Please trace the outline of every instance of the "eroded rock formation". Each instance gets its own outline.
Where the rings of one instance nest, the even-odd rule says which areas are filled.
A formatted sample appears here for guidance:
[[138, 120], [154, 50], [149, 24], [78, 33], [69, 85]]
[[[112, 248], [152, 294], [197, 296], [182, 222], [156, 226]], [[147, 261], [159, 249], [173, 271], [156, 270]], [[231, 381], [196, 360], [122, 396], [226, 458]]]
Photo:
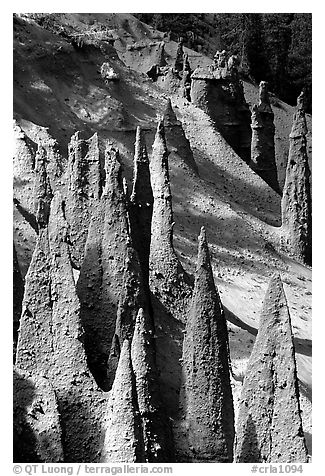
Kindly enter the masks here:
[[[113, 339], [116, 332], [116, 317], [122, 289], [122, 297], [127, 293], [132, 301], [137, 295], [134, 287], [132, 295], [128, 294], [130, 285], [135, 286], [135, 273], [140, 272], [140, 266], [131, 242], [127, 209], [122, 181], [122, 173], [118, 151], [108, 144], [105, 153], [105, 160], [106, 180], [101, 198], [93, 213], [86, 244], [84, 260], [81, 267], [77, 288], [78, 293], [81, 304], [81, 313], [82, 323], [85, 329], [85, 346], [90, 368], [97, 382], [103, 389], [108, 390], [110, 386], [107, 375], [107, 364]], [[126, 268], [130, 265], [132, 269], [130, 276], [126, 275]], [[122, 299], [122, 306], [127, 306], [127, 301]], [[134, 311], [134, 322], [138, 307]], [[133, 312], [132, 307], [129, 312]]]
[[184, 71], [183, 70], [183, 57], [184, 53], [183, 48], [183, 38], [180, 38], [177, 47], [176, 56], [174, 64], [174, 70], [180, 72]]
[[24, 281], [22, 277], [20, 267], [18, 262], [15, 244], [13, 244], [13, 333], [14, 355], [14, 361], [15, 359], [16, 349], [18, 337], [18, 331], [20, 318], [22, 310], [22, 304], [24, 292]]
[[164, 124], [165, 130], [166, 142], [168, 150], [175, 151], [184, 162], [198, 175], [198, 168], [193, 156], [189, 141], [186, 137], [183, 129], [181, 121], [177, 120], [177, 118], [172, 106], [170, 98], [168, 98], [166, 106], [163, 117]]
[[183, 60], [182, 80], [181, 84], [183, 93], [183, 97], [187, 99], [189, 101], [191, 101], [191, 76], [192, 72], [189, 61], [188, 56], [186, 53], [184, 53]]
[[35, 163], [35, 179], [34, 184], [35, 216], [38, 227], [39, 230], [47, 225], [49, 216], [50, 206], [52, 198], [52, 192], [49, 179], [47, 174], [46, 163], [46, 153], [45, 149], [41, 146], [39, 146], [36, 154]]
[[277, 171], [275, 157], [275, 146], [274, 139], [275, 133], [274, 118], [274, 114], [271, 107], [268, 93], [267, 84], [265, 81], [261, 81], [259, 87], [259, 101], [258, 105], [253, 105], [251, 119], [252, 136], [251, 149], [251, 160], [250, 165], [253, 170], [259, 175], [276, 191], [280, 193], [280, 189], [277, 176]]
[[161, 403], [159, 382], [156, 361], [154, 339], [154, 330], [151, 317], [144, 309], [139, 309], [131, 347], [131, 356], [133, 369], [135, 377], [138, 406], [142, 424], [145, 462], [168, 462], [173, 461], [173, 445], [170, 425], [163, 407]]
[[194, 289], [191, 303], [189, 308], [182, 354], [184, 381], [180, 396], [180, 409], [184, 432], [183, 436], [186, 446], [181, 451], [181, 459], [200, 462], [232, 462], [233, 456], [234, 426], [234, 413], [229, 368], [229, 350], [227, 324], [221, 302], [214, 282], [206, 236], [203, 226], [199, 238], [199, 246]]
[[16, 367], [32, 375], [43, 376], [49, 379], [54, 389], [57, 398], [63, 435], [62, 442], [66, 461], [96, 461], [101, 433], [102, 404], [103, 398], [88, 370], [84, 348], [82, 342], [83, 332], [80, 321], [80, 310], [79, 301], [76, 293], [67, 240], [67, 227], [63, 212], [61, 194], [56, 193], [52, 201], [48, 226], [41, 229], [32, 261], [26, 279], [23, 313], [21, 318], [17, 350]]
[[193, 103], [205, 111], [211, 118], [214, 122], [216, 127], [241, 158], [247, 162], [250, 160], [250, 144], [251, 140], [250, 113], [248, 106], [245, 100], [242, 83], [239, 78], [237, 68], [234, 62], [229, 69], [224, 52], [217, 52], [215, 60], [213, 64], [206, 68], [199, 67], [195, 69], [191, 76], [191, 99]]
[[141, 427], [136, 395], [135, 380], [132, 368], [131, 357], [131, 348], [129, 340], [124, 340], [114, 382], [110, 395], [107, 412], [107, 419], [105, 431], [105, 437], [101, 453], [100, 461], [103, 463], [111, 462], [118, 463], [130, 463], [143, 461], [143, 448]]
[[62, 433], [60, 423], [60, 416], [54, 389], [49, 380], [36, 374], [31, 377], [27, 372], [27, 374], [17, 368], [14, 368], [13, 385], [13, 427], [14, 449], [13, 459], [17, 463], [34, 463], [47, 462], [60, 463], [64, 461], [64, 454], [62, 444]]
[[143, 278], [144, 285], [147, 287], [149, 280], [149, 261], [151, 234], [151, 225], [153, 206], [153, 195], [151, 185], [150, 177], [149, 160], [145, 141], [143, 133], [140, 127], [137, 126], [134, 158], [133, 183], [129, 204], [129, 212], [131, 233], [133, 245], [139, 256]]
[[66, 203], [66, 214], [67, 220], [70, 226], [71, 254], [73, 266], [80, 270], [84, 255], [84, 250], [87, 237], [89, 223], [91, 218], [93, 205], [99, 199], [101, 192], [100, 167], [100, 159], [98, 139], [97, 133], [88, 140], [84, 140], [79, 137], [80, 133], [76, 132], [71, 138], [68, 148], [67, 186]]
[[191, 287], [189, 279], [176, 255], [173, 245], [173, 224], [172, 199], [169, 180], [168, 159], [168, 152], [166, 144], [165, 133], [163, 121], [159, 121], [153, 146], [150, 164], [151, 178], [151, 182], [154, 199], [151, 233], [150, 256], [150, 289], [153, 294], [173, 317], [184, 322], [186, 314], [187, 304], [191, 294]]
[[307, 453], [302, 426], [294, 348], [290, 316], [280, 275], [276, 273], [271, 280], [263, 304], [258, 333], [247, 367], [242, 391], [236, 437], [236, 462], [269, 462], [280, 463], [307, 462]]
[[310, 181], [309, 183], [310, 172], [307, 153], [307, 143], [306, 139], [307, 129], [303, 100], [303, 95], [299, 96], [297, 105], [297, 109], [294, 115], [292, 129], [289, 137], [290, 141], [289, 155], [287, 165], [286, 176], [282, 199], [282, 225], [283, 239], [286, 245], [294, 256], [306, 264], [311, 265], [312, 257], [312, 221], [311, 200]]

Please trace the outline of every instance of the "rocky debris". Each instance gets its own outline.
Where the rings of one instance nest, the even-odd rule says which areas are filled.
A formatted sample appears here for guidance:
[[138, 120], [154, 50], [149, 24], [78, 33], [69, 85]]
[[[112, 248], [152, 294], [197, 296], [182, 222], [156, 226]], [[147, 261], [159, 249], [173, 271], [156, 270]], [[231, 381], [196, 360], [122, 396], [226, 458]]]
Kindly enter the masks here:
[[250, 116], [249, 108], [245, 100], [242, 83], [239, 78], [235, 60], [231, 62], [229, 69], [224, 52], [217, 52], [215, 58], [214, 63], [205, 68], [201, 67], [196, 68], [191, 76], [191, 101], [209, 115], [217, 128], [239, 156], [248, 163], [250, 159], [250, 145], [251, 139]]
[[234, 411], [229, 369], [229, 349], [227, 325], [219, 295], [214, 282], [206, 236], [204, 227], [202, 226], [199, 238], [199, 245], [194, 289], [191, 303], [189, 308], [183, 347], [182, 359], [184, 380], [180, 396], [180, 415], [184, 421], [188, 451], [183, 457], [187, 460], [201, 462], [207, 461], [222, 462], [232, 462], [233, 458], [234, 426]]
[[174, 70], [181, 73], [183, 70], [183, 58], [184, 54], [183, 47], [183, 38], [180, 38], [177, 47], [176, 56], [174, 64]]
[[170, 98], [168, 98], [166, 106], [163, 117], [164, 124], [165, 130], [166, 142], [168, 149], [175, 152], [197, 175], [198, 173], [198, 168], [196, 163], [188, 140], [185, 135], [182, 125], [181, 121], [177, 120], [177, 118], [172, 106]]
[[16, 351], [18, 336], [19, 323], [22, 310], [22, 304], [24, 293], [24, 281], [22, 277], [20, 267], [18, 261], [15, 245], [13, 242], [13, 327], [14, 361], [15, 359]]
[[156, 361], [153, 324], [150, 315], [143, 309], [139, 309], [136, 322], [131, 348], [131, 356], [133, 369], [135, 377], [138, 406], [142, 424], [144, 451], [144, 462], [168, 462], [173, 461], [173, 446], [171, 430], [167, 417], [161, 403], [160, 395], [160, 391]]
[[288, 246], [293, 255], [304, 263], [310, 265], [312, 261], [312, 220], [310, 180], [310, 171], [308, 163], [306, 133], [307, 135], [307, 128], [303, 100], [303, 95], [300, 95], [297, 104], [297, 109], [294, 115], [292, 129], [289, 137], [290, 141], [289, 155], [287, 164], [286, 175], [282, 199], [282, 224], [283, 240], [286, 246]]
[[236, 462], [243, 462], [302, 463], [307, 462], [307, 453], [302, 426], [293, 339], [290, 316], [280, 275], [276, 273], [271, 280], [264, 299], [258, 332], [245, 374], [237, 426], [236, 441]]
[[60, 416], [54, 389], [49, 380], [36, 374], [32, 376], [23, 372], [19, 368], [14, 368], [13, 383], [13, 461], [16, 463], [36, 463], [45, 462], [60, 463], [64, 461], [64, 455], [62, 445], [62, 433], [60, 425]]
[[49, 216], [51, 200], [52, 200], [52, 192], [49, 179], [47, 174], [46, 165], [46, 151], [42, 146], [38, 146], [35, 161], [35, 179], [34, 184], [35, 216], [37, 224], [39, 230], [47, 226]]
[[104, 443], [101, 452], [100, 462], [105, 463], [130, 463], [143, 461], [143, 448], [141, 428], [135, 385], [135, 379], [132, 368], [131, 357], [131, 348], [129, 340], [124, 340], [114, 382], [110, 395], [108, 404]]
[[70, 227], [71, 253], [72, 263], [75, 268], [80, 269], [84, 256], [84, 252], [88, 231], [88, 225], [90, 221], [93, 207], [99, 199], [101, 192], [100, 161], [100, 153], [97, 132], [88, 140], [84, 140], [80, 138], [80, 133], [76, 132], [71, 138], [68, 148], [68, 163], [66, 180], [68, 184], [66, 196], [66, 217]]
[[[136, 274], [140, 269], [130, 236], [128, 215], [122, 180], [122, 169], [119, 160], [119, 152], [108, 142], [105, 153], [105, 160], [106, 180], [102, 195], [94, 210], [89, 229], [84, 256], [77, 285], [78, 294], [81, 304], [81, 313], [82, 323], [85, 330], [85, 346], [89, 366], [99, 386], [107, 391], [110, 387], [107, 375], [107, 364], [113, 339], [116, 332], [116, 323], [118, 304], [122, 298], [121, 305], [126, 307], [128, 302], [124, 295], [129, 292], [129, 288], [139, 282]], [[137, 293], [134, 288], [133, 295], [127, 294], [131, 301], [137, 297]], [[132, 268], [133, 272], [126, 271], [127, 267]]]
[[148, 289], [149, 277], [149, 261], [151, 234], [151, 225], [153, 206], [153, 195], [151, 185], [150, 177], [149, 160], [145, 141], [143, 133], [138, 125], [136, 132], [133, 175], [133, 183], [131, 195], [129, 202], [129, 213], [131, 234], [133, 245], [138, 254], [141, 266], [144, 286]]
[[150, 289], [153, 294], [173, 317], [184, 322], [185, 320], [187, 305], [192, 292], [190, 281], [188, 276], [185, 272], [175, 252], [173, 245], [173, 222], [172, 199], [169, 180], [168, 161], [168, 152], [166, 143], [164, 125], [161, 119], [158, 124], [157, 130], [152, 150], [152, 154], [150, 163], [151, 181], [154, 199], [151, 232], [150, 257]]
[[108, 62], [104, 62], [101, 66], [100, 72], [101, 76], [104, 80], [107, 85], [110, 81], [116, 81], [120, 79], [118, 74], [114, 69]]
[[270, 103], [266, 81], [261, 81], [259, 87], [259, 101], [258, 105], [253, 105], [251, 119], [252, 136], [251, 145], [251, 160], [250, 165], [253, 170], [260, 176], [276, 191], [280, 193], [280, 189], [277, 176], [277, 171], [275, 157], [275, 147], [274, 138], [275, 134], [274, 115]]
[[83, 332], [80, 321], [80, 305], [77, 297], [69, 253], [67, 233], [68, 227], [63, 214], [61, 195], [57, 191], [52, 202], [48, 227], [41, 229], [32, 261], [26, 278], [25, 293], [18, 340], [16, 364], [18, 368], [33, 375], [46, 376], [50, 381], [56, 394], [61, 420], [65, 461], [97, 461], [99, 441], [101, 437], [102, 397], [88, 370], [84, 348], [82, 342]]

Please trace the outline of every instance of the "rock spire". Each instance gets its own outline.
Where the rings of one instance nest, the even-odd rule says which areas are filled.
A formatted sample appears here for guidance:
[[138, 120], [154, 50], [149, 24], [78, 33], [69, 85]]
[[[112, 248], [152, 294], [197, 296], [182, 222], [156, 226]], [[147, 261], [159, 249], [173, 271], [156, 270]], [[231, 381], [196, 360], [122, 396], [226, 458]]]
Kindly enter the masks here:
[[247, 367], [242, 390], [236, 437], [236, 462], [271, 462], [278, 463], [307, 462], [307, 455], [300, 412], [299, 396], [293, 339], [289, 312], [280, 275], [276, 273], [271, 279], [263, 304], [258, 333]]
[[275, 147], [274, 138], [275, 134], [274, 115], [270, 103], [267, 85], [266, 81], [261, 81], [259, 87], [259, 101], [258, 105], [253, 105], [251, 119], [252, 136], [251, 143], [251, 160], [250, 164], [251, 168], [267, 182], [275, 191], [280, 192], [280, 190], [277, 175], [277, 171], [275, 159]]
[[167, 462], [172, 460], [173, 454], [172, 447], [173, 449], [171, 430], [167, 417], [161, 403], [159, 381], [156, 365], [156, 360], [154, 340], [154, 330], [151, 318], [145, 310], [140, 308], [137, 317], [131, 348], [131, 352], [132, 364], [135, 377], [137, 398], [142, 425], [145, 462]]
[[134, 376], [132, 368], [131, 357], [131, 346], [129, 341], [125, 340], [123, 343], [113, 386], [110, 395], [107, 412], [107, 421], [105, 431], [105, 437], [100, 460], [103, 463], [111, 462], [114, 463], [133, 463], [142, 461], [142, 453], [143, 449], [141, 429], [137, 401]]
[[184, 162], [198, 175], [198, 168], [196, 163], [188, 140], [185, 135], [181, 121], [178, 120], [172, 106], [171, 99], [168, 97], [163, 117], [167, 148], [172, 151], [172, 154], [177, 154], [181, 159]]
[[88, 225], [90, 221], [94, 204], [98, 201], [101, 193], [100, 166], [100, 158], [97, 132], [88, 140], [84, 140], [80, 138], [80, 133], [76, 132], [71, 138], [68, 148], [68, 155], [67, 178], [68, 185], [66, 201], [66, 214], [67, 220], [70, 226], [71, 256], [73, 264], [79, 270], [84, 256], [84, 251], [88, 230]]
[[286, 177], [283, 191], [282, 202], [282, 221], [283, 239], [293, 255], [305, 264], [311, 265], [312, 255], [312, 221], [311, 200], [310, 181], [309, 183], [310, 171], [308, 163], [306, 133], [307, 135], [307, 127], [303, 102], [303, 94], [298, 97], [298, 106], [293, 118], [293, 123], [291, 132], [289, 137], [290, 141], [289, 155], [287, 164]]
[[49, 179], [47, 175], [46, 162], [46, 157], [47, 157], [45, 149], [41, 146], [38, 146], [38, 148], [35, 159], [35, 174], [34, 189], [35, 211], [35, 216], [38, 227], [39, 230], [47, 226], [48, 219], [49, 217], [50, 205], [52, 197], [52, 192]]
[[149, 261], [151, 234], [151, 225], [153, 206], [153, 195], [151, 185], [150, 177], [149, 160], [145, 141], [143, 133], [140, 127], [137, 126], [134, 158], [133, 181], [132, 191], [129, 203], [129, 211], [131, 234], [133, 245], [139, 256], [143, 278], [144, 285], [148, 288], [149, 276]]
[[[106, 179], [101, 198], [94, 210], [88, 233], [85, 251], [85, 257], [81, 267], [77, 288], [81, 304], [81, 317], [83, 326], [85, 330], [85, 347], [90, 368], [99, 386], [105, 390], [109, 390], [110, 386], [107, 375], [107, 364], [113, 339], [116, 332], [116, 319], [118, 306], [122, 296], [129, 296], [131, 303], [138, 294], [135, 290], [140, 288], [140, 266], [131, 241], [126, 201], [123, 189], [121, 165], [119, 161], [119, 151], [108, 143], [105, 153], [105, 161]], [[139, 305], [134, 312], [134, 322]], [[128, 290], [131, 286], [133, 291]]]
[[102, 408], [102, 398], [88, 370], [84, 348], [82, 343], [83, 331], [80, 321], [80, 307], [75, 287], [68, 246], [68, 226], [64, 216], [61, 196], [57, 191], [51, 203], [48, 227], [41, 229], [31, 264], [27, 274], [17, 350], [16, 366], [21, 370], [37, 376], [43, 376], [49, 379], [56, 394], [63, 434], [62, 442], [66, 461], [73, 462], [87, 460], [96, 461], [99, 441], [101, 436], [100, 423]]
[[188, 277], [183, 269], [181, 264], [176, 255], [173, 245], [173, 223], [172, 199], [169, 180], [168, 159], [169, 154], [166, 143], [164, 125], [161, 119], [158, 124], [157, 130], [153, 146], [150, 165], [151, 177], [151, 182], [154, 200], [151, 233], [150, 256], [150, 288], [152, 292], [175, 318], [184, 321], [187, 302], [191, 294], [191, 288]]
[[183, 346], [183, 366], [184, 380], [180, 398], [181, 414], [188, 432], [186, 436], [188, 448], [187, 460], [197, 461], [232, 462], [233, 456], [234, 426], [234, 413], [229, 368], [229, 350], [227, 326], [223, 309], [213, 277], [205, 230], [203, 226], [200, 231], [198, 254], [194, 289], [191, 303], [189, 309]]

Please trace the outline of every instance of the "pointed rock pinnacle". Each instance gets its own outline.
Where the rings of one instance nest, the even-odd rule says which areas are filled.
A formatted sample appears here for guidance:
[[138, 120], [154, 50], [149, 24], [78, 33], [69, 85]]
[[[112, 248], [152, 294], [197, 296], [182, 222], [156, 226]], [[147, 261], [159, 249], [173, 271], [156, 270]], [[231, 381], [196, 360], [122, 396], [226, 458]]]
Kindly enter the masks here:
[[175, 71], [181, 72], [183, 69], [183, 57], [184, 53], [183, 48], [183, 39], [181, 38], [177, 46], [176, 57], [175, 59], [174, 66]]
[[[84, 347], [81, 341], [83, 334], [80, 319], [80, 306], [76, 292], [67, 241], [68, 226], [65, 220], [60, 193], [56, 192], [52, 201], [48, 226], [41, 231], [27, 276], [17, 351], [16, 365], [19, 369], [29, 372], [33, 375], [42, 375], [49, 379], [54, 389], [57, 399], [63, 431], [62, 441], [66, 460], [73, 462], [89, 458], [95, 462], [101, 433], [99, 421], [102, 417], [103, 408], [101, 396], [88, 369]], [[75, 424], [83, 415], [78, 425], [78, 432], [75, 431]]]
[[80, 139], [78, 131], [71, 138], [68, 148], [69, 153], [67, 170], [68, 178], [67, 176], [68, 187], [66, 201], [66, 217], [69, 224], [70, 231], [71, 249], [71, 257], [73, 265], [79, 270], [84, 257], [84, 250], [88, 232], [88, 228], [93, 208], [99, 199], [101, 191], [100, 168], [100, 155], [97, 132], [88, 140]]
[[[81, 269], [77, 287], [78, 294], [81, 304], [81, 313], [82, 323], [85, 330], [85, 346], [90, 368], [99, 386], [107, 391], [110, 387], [107, 377], [107, 363], [110, 353], [112, 341], [116, 332], [116, 319], [119, 303], [122, 299], [122, 307], [138, 297], [140, 285], [140, 268], [136, 253], [133, 248], [130, 236], [129, 223], [125, 196], [123, 192], [121, 164], [119, 162], [119, 152], [109, 143], [105, 152], [105, 161], [106, 179], [103, 193], [94, 211], [90, 226], [85, 249], [85, 257]], [[128, 316], [134, 311], [131, 307]], [[133, 289], [132, 297], [129, 288]]]
[[139, 419], [134, 378], [131, 361], [131, 348], [129, 340], [125, 340], [123, 344], [117, 370], [108, 405], [106, 429], [105, 430], [105, 437], [100, 460], [103, 463], [111, 462], [114, 463], [132, 463], [142, 461], [141, 456], [141, 431]]
[[38, 146], [38, 148], [35, 159], [35, 175], [34, 189], [35, 211], [35, 216], [39, 229], [43, 228], [47, 226], [52, 195], [49, 179], [47, 175], [46, 164], [46, 151], [42, 146]]
[[175, 154], [179, 156], [197, 175], [198, 173], [198, 168], [196, 163], [188, 140], [185, 135], [181, 121], [178, 120], [176, 115], [172, 107], [171, 100], [172, 99], [168, 98], [163, 118], [165, 129], [167, 148], [173, 151], [171, 157]]
[[278, 463], [307, 462], [307, 454], [302, 425], [299, 401], [299, 394], [293, 340], [290, 317], [282, 282], [280, 276], [277, 272], [271, 279], [264, 299], [259, 328], [255, 343], [247, 367], [241, 397], [236, 436], [236, 462], [271, 462]]
[[180, 121], [178, 121], [175, 113], [172, 107], [171, 100], [172, 99], [168, 98], [163, 116], [163, 121], [165, 129], [168, 127], [176, 125], [180, 125]]
[[252, 169], [276, 191], [280, 194], [280, 189], [278, 181], [275, 157], [275, 147], [274, 138], [275, 134], [274, 115], [270, 104], [267, 84], [265, 81], [261, 81], [259, 91], [259, 105], [253, 105], [251, 115], [251, 127], [252, 131], [251, 144], [251, 160], [250, 165]]
[[120, 296], [116, 316], [115, 332], [112, 341], [109, 358], [107, 364], [107, 371], [108, 389], [112, 386], [115, 375], [117, 363], [118, 348], [122, 346], [123, 341], [127, 339], [131, 340], [133, 335], [137, 314], [139, 307], [148, 307], [148, 301], [149, 297], [144, 292], [143, 280], [138, 256], [135, 250], [130, 246], [126, 251], [126, 255], [124, 265], [124, 270], [123, 283], [120, 292]]
[[153, 205], [153, 197], [150, 176], [149, 161], [144, 137], [140, 127], [137, 127], [136, 135], [134, 161], [133, 180], [133, 185], [132, 192], [129, 203], [129, 213], [131, 234], [133, 245], [138, 254], [141, 266], [144, 284], [147, 294], [149, 294], [148, 284], [149, 280], [149, 261], [151, 234], [151, 225]]
[[298, 108], [294, 115], [292, 129], [289, 137], [290, 141], [289, 153], [282, 199], [282, 221], [283, 239], [286, 245], [288, 245], [291, 252], [296, 258], [306, 264], [311, 265], [312, 257], [312, 212], [310, 182], [309, 183], [310, 172], [307, 153], [307, 142], [306, 137], [307, 129], [305, 113], [300, 101], [298, 101]]
[[270, 101], [268, 89], [268, 83], [265, 81], [261, 81], [259, 85], [259, 101], [258, 106], [260, 111], [269, 113], [273, 116], [273, 112], [270, 103]]
[[221, 302], [214, 283], [205, 230], [202, 226], [199, 238], [199, 245], [194, 289], [186, 326], [186, 331], [183, 346], [183, 363], [184, 381], [180, 397], [181, 413], [188, 429], [187, 440], [187, 459], [199, 461], [231, 462], [233, 458], [234, 424], [234, 413], [229, 368], [229, 350], [227, 326]]
[[51, 261], [48, 237], [47, 227], [40, 230], [37, 240], [36, 245], [28, 271], [25, 278], [25, 287], [18, 338], [16, 358], [16, 364], [19, 369], [35, 375], [47, 375], [51, 366], [52, 354], [52, 333], [51, 335], [52, 319], [51, 286], [50, 279]]
[[184, 321], [187, 302], [191, 294], [191, 288], [188, 277], [182, 267], [176, 255], [173, 245], [173, 222], [172, 199], [170, 187], [168, 165], [168, 152], [166, 144], [165, 134], [163, 121], [159, 121], [153, 147], [150, 165], [151, 181], [154, 199], [151, 232], [150, 257], [150, 288], [154, 295], [157, 295], [166, 308], [177, 319]]
[[137, 203], [142, 206], [149, 205], [153, 203], [153, 199], [151, 186], [150, 179], [149, 160], [145, 141], [143, 133], [139, 125], [136, 130], [136, 135], [134, 159], [133, 184], [132, 191], [130, 199], [133, 203]]
[[171, 429], [169, 426], [169, 422], [162, 406], [160, 398], [160, 390], [158, 380], [158, 373], [156, 367], [156, 360], [153, 333], [153, 325], [150, 316], [144, 309], [140, 308], [137, 317], [131, 348], [131, 352], [132, 364], [135, 376], [137, 397], [140, 415], [142, 421], [143, 435], [145, 458], [145, 462], [167, 462], [171, 460], [172, 454], [172, 444]]

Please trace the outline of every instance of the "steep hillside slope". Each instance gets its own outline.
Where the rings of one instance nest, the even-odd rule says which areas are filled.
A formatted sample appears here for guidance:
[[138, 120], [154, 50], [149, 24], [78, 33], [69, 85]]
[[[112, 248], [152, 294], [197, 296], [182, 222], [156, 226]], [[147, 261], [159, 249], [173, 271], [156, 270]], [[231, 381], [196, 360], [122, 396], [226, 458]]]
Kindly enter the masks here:
[[[52, 22], [37, 23], [29, 18], [16, 18], [14, 25], [14, 118], [16, 122], [16, 154], [14, 168], [14, 240], [22, 276], [26, 275], [36, 243], [36, 234], [32, 217], [28, 213], [32, 208], [31, 197], [34, 184], [32, 169], [37, 147], [42, 146], [66, 166], [70, 138], [77, 130], [85, 140], [97, 132], [103, 168], [105, 143], [110, 140], [119, 151], [127, 182], [130, 189], [136, 128], [140, 125], [144, 133], [150, 157], [158, 116], [163, 115], [168, 95], [145, 74], [155, 62], [159, 42], [165, 41], [166, 62], [172, 65], [176, 54], [177, 44], [127, 14], [57, 14]], [[198, 167], [198, 176], [185, 162], [176, 144], [169, 147], [169, 168], [174, 216], [174, 245], [181, 262], [187, 272], [192, 275], [195, 270], [198, 235], [202, 225], [206, 229], [215, 280], [228, 322], [235, 414], [236, 418], [243, 377], [258, 329], [262, 303], [271, 274], [276, 271], [281, 273], [292, 321], [300, 386], [303, 425], [310, 455], [311, 446], [311, 269], [290, 258], [280, 247], [281, 199], [234, 151], [214, 126], [207, 113], [175, 94], [170, 98], [177, 118], [181, 121]], [[161, 373], [162, 399], [170, 418], [175, 418], [175, 410], [178, 397], [174, 380], [178, 370], [184, 326], [170, 321], [156, 327], [157, 367]], [[273, 98], [272, 104], [275, 117], [277, 166], [280, 184], [284, 183], [293, 108]], [[192, 69], [210, 64], [212, 60], [186, 49]], [[244, 82], [245, 97], [249, 104], [257, 103], [258, 91], [257, 86]], [[109, 63], [119, 77], [118, 81], [106, 81], [101, 74], [102, 63]], [[62, 176], [52, 182], [57, 189], [64, 190], [66, 185]], [[309, 150], [311, 160], [311, 118], [308, 116]], [[79, 276], [79, 270], [74, 269], [75, 281]], [[84, 44], [75, 45], [81, 36]]]

